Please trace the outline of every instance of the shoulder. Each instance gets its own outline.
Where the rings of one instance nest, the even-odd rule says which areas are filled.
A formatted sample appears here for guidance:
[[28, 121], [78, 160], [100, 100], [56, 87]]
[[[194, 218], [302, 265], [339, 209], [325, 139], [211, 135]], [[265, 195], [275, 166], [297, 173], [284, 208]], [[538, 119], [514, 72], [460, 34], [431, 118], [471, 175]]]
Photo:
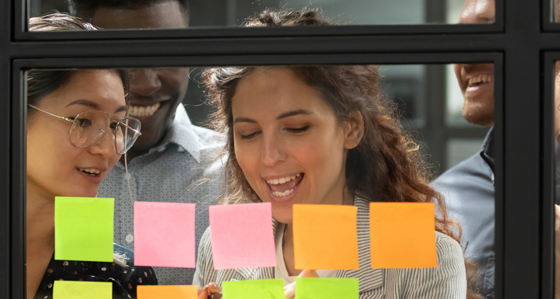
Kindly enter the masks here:
[[438, 257], [439, 262], [440, 256], [460, 261], [462, 265], [463, 261], [463, 254], [461, 246], [456, 240], [449, 236], [440, 232], [436, 232], [436, 249]]
[[479, 151], [476, 154], [465, 160], [456, 165], [445, 172], [434, 181], [434, 185], [441, 184], [446, 184], [453, 183], [455, 180], [465, 176], [489, 176], [492, 171], [481, 156]]
[[463, 255], [459, 243], [450, 237], [442, 233], [436, 232], [437, 267], [429, 268], [386, 269], [387, 290], [393, 290], [408, 294], [407, 298], [429, 298], [462, 299], [466, 298], [467, 281]]

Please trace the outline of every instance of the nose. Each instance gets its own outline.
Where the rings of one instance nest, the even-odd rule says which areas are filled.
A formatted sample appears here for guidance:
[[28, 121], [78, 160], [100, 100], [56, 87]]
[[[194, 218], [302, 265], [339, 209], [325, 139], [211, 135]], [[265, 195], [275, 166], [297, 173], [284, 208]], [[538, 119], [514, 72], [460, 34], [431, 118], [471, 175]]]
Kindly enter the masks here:
[[100, 155], [106, 159], [109, 159], [115, 155], [118, 155], [115, 148], [115, 139], [114, 141], [115, 136], [109, 131], [106, 131], [102, 137], [93, 144], [88, 147], [89, 152], [94, 155]]
[[156, 70], [152, 69], [136, 69], [130, 85], [130, 91], [135, 94], [146, 97], [150, 96], [157, 92], [161, 88], [162, 84], [159, 78]]
[[273, 135], [265, 136], [263, 134], [263, 148], [262, 155], [261, 159], [263, 164], [268, 167], [274, 166], [278, 163], [286, 160], [286, 152], [284, 149], [283, 142], [278, 137]]

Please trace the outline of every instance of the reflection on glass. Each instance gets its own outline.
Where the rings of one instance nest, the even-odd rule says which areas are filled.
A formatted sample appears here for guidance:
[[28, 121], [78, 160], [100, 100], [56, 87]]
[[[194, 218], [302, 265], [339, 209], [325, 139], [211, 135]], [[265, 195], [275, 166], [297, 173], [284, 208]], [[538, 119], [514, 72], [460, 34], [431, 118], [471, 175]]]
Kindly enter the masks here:
[[[478, 12], [482, 11], [494, 13], [494, 0], [468, 0], [465, 5], [465, 0], [361, 0], [345, 1], [319, 0], [311, 2], [302, 0], [289, 0], [285, 1], [275, 0], [217, 0], [195, 1], [180, 0], [164, 1], [144, 1], [145, 4], [133, 5], [126, 1], [62, 0], [28, 0], [30, 5], [30, 12], [32, 17], [39, 16], [55, 10], [72, 13], [85, 19], [102, 28], [109, 29], [154, 28], [185, 28], [187, 23], [191, 27], [234, 27], [242, 25], [245, 19], [259, 13], [265, 9], [283, 7], [290, 9], [301, 9], [305, 7], [317, 8], [336, 23], [343, 25], [409, 24], [444, 23], [454, 24], [458, 22], [460, 13], [463, 8]], [[486, 19], [483, 23], [493, 23]], [[439, 11], [442, 6], [448, 9]]]
[[429, 82], [425, 74], [425, 66], [421, 65], [384, 65], [379, 68], [380, 73], [384, 76], [384, 81], [387, 83], [385, 87], [388, 95], [391, 100], [396, 103], [403, 118], [403, 126], [411, 128], [421, 128], [425, 126], [426, 88], [427, 84], [435, 84], [435, 82]]

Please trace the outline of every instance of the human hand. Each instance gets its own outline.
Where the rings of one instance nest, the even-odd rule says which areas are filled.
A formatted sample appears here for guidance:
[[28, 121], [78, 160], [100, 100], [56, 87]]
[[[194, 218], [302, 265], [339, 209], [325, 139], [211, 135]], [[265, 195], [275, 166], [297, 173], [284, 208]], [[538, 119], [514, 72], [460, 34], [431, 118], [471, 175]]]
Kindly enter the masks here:
[[[284, 294], [286, 299], [294, 299], [295, 297], [295, 282], [293, 282], [284, 287]], [[315, 270], [304, 270], [297, 276], [300, 277], [319, 277]]]
[[222, 298], [222, 291], [220, 287], [215, 283], [209, 283], [198, 291], [198, 299], [218, 299]]

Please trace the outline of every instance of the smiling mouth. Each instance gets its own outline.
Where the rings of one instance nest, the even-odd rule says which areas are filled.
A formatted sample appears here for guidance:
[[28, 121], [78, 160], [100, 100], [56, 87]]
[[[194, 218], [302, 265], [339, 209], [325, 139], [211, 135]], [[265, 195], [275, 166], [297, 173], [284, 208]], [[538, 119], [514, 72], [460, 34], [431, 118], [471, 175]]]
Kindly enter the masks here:
[[478, 86], [487, 83], [491, 83], [492, 81], [492, 77], [487, 75], [479, 75], [468, 80], [468, 85], [469, 87], [474, 86]]
[[129, 105], [129, 109], [128, 111], [130, 116], [142, 117], [154, 115], [156, 111], [160, 108], [161, 104], [162, 103], [158, 102], [150, 106], [137, 106]]
[[100, 176], [101, 171], [96, 169], [88, 169], [78, 168], [78, 170], [86, 174], [87, 174], [92, 177], [96, 177]]
[[276, 179], [266, 180], [266, 184], [267, 183], [273, 195], [277, 197], [285, 197], [293, 193], [303, 178], [305, 174], [301, 173], [296, 175], [284, 177]]

